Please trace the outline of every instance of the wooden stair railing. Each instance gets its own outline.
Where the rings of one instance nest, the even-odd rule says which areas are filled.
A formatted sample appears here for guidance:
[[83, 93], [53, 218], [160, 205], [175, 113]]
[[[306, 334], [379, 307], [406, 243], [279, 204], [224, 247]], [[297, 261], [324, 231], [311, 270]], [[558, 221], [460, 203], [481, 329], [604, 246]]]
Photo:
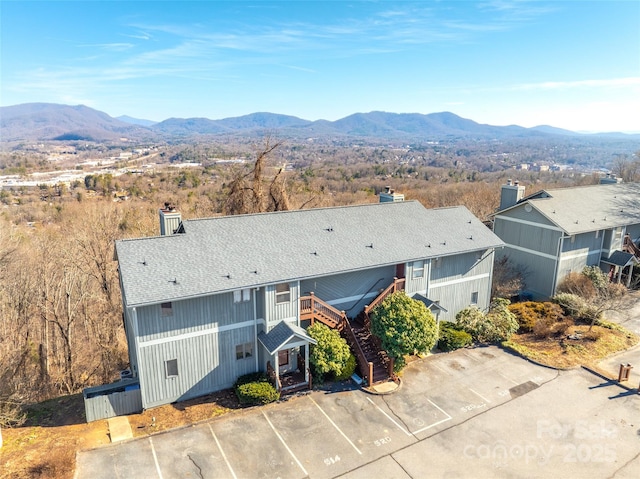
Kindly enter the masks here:
[[397, 291], [403, 290], [405, 285], [405, 278], [400, 278], [394, 277], [393, 282], [374, 299], [370, 304], [365, 306], [364, 312], [368, 316], [370, 312], [384, 300], [388, 296], [393, 293]]
[[354, 351], [358, 365], [365, 381], [368, 386], [373, 385], [373, 363], [368, 361], [358, 339], [349, 322], [347, 321], [342, 332], [352, 350]]
[[640, 259], [640, 249], [633, 241], [630, 235], [626, 234], [624, 237], [623, 248], [627, 252], [632, 253], [639, 261]]
[[317, 297], [311, 292], [309, 296], [300, 297], [300, 320], [311, 320], [311, 325], [316, 320], [321, 322], [334, 329], [341, 331], [344, 327], [345, 323], [348, 323], [347, 317], [345, 311], [340, 311]]

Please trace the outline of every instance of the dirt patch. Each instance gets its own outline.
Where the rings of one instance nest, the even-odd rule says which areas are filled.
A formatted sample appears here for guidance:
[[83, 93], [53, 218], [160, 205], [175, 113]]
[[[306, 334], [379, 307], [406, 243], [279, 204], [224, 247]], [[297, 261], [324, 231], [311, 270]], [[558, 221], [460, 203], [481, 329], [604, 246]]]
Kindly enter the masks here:
[[570, 368], [582, 365], [593, 366], [602, 359], [610, 355], [627, 349], [637, 344], [639, 340], [638, 336], [620, 327], [612, 328], [596, 326], [589, 332], [589, 325], [574, 325], [563, 336], [538, 339], [532, 334], [516, 334], [508, 341], [502, 344], [507, 348], [512, 350], [532, 360], [545, 365], [562, 369]]
[[[81, 394], [58, 398], [28, 407], [28, 419], [23, 427], [2, 430], [3, 446], [0, 450], [0, 479], [72, 479], [74, 474], [76, 451], [93, 448], [110, 443], [107, 421], [101, 420], [86, 424], [85, 419], [83, 398]], [[241, 407], [233, 390], [226, 390], [188, 401], [159, 407], [141, 413], [128, 416], [134, 438], [212, 418]]]

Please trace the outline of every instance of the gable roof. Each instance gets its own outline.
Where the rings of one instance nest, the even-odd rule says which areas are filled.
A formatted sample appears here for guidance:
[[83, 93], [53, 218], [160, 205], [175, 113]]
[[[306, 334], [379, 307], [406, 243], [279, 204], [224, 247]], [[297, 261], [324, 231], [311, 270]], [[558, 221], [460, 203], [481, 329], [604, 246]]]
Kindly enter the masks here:
[[184, 234], [116, 241], [116, 250], [125, 302], [128, 307], [183, 299], [234, 290], [376, 267], [503, 246], [503, 242], [464, 207], [426, 209], [417, 201], [391, 203], [376, 203], [364, 205], [231, 216], [183, 221]]
[[516, 205], [495, 214], [499, 215], [514, 208], [522, 208], [526, 203], [530, 205], [567, 234], [571, 235], [633, 224], [640, 223], [640, 183], [627, 183], [625, 184], [611, 184], [543, 190], [524, 198]]
[[267, 333], [261, 331], [258, 335], [258, 339], [271, 355], [278, 351], [295, 337], [311, 344], [317, 344], [316, 340], [307, 335], [306, 330], [286, 321], [281, 321], [272, 329]]

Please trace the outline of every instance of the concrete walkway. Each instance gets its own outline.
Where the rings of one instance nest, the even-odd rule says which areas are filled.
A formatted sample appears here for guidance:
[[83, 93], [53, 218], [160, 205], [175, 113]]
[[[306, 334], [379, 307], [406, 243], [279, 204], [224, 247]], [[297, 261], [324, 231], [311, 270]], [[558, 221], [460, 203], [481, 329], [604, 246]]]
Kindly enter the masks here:
[[[629, 380], [622, 383], [621, 384], [629, 388], [637, 390], [640, 385], [640, 344], [630, 349], [609, 357], [598, 363], [598, 369], [608, 377], [614, 379], [618, 379], [620, 364], [630, 364], [633, 368], [630, 373]], [[628, 303], [619, 311], [610, 311], [606, 313], [606, 320], [619, 324], [635, 334], [640, 335], [640, 291], [632, 291], [628, 297]]]

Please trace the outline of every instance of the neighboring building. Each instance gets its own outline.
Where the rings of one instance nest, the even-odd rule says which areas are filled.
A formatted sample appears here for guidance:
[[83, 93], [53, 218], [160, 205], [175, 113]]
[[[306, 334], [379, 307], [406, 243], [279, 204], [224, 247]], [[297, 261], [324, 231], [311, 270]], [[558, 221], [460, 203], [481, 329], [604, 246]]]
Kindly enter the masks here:
[[560, 281], [570, 272], [580, 272], [586, 265], [598, 265], [614, 279], [629, 282], [634, 265], [638, 260], [634, 251], [640, 236], [640, 184], [621, 184], [607, 176], [601, 185], [597, 185], [540, 191], [525, 198], [525, 187], [509, 180], [502, 188], [500, 208], [494, 216], [494, 232], [507, 244], [501, 254], [507, 255], [514, 264], [522, 268], [525, 273], [526, 290], [522, 292], [535, 298], [547, 298], [553, 296]]
[[457, 311], [474, 304], [483, 309], [489, 306], [494, 253], [503, 243], [464, 207], [427, 210], [420, 203], [412, 201], [210, 218], [182, 221], [178, 212], [168, 207], [160, 211], [162, 236], [118, 241], [115, 248], [119, 267], [125, 323], [132, 376], [139, 381], [143, 409], [230, 388], [240, 375], [273, 368], [278, 376], [298, 370], [307, 371], [309, 345], [314, 342], [304, 331], [311, 313], [344, 312], [344, 317], [355, 318], [387, 287], [401, 285], [407, 293], [425, 302], [442, 319], [453, 320]]

